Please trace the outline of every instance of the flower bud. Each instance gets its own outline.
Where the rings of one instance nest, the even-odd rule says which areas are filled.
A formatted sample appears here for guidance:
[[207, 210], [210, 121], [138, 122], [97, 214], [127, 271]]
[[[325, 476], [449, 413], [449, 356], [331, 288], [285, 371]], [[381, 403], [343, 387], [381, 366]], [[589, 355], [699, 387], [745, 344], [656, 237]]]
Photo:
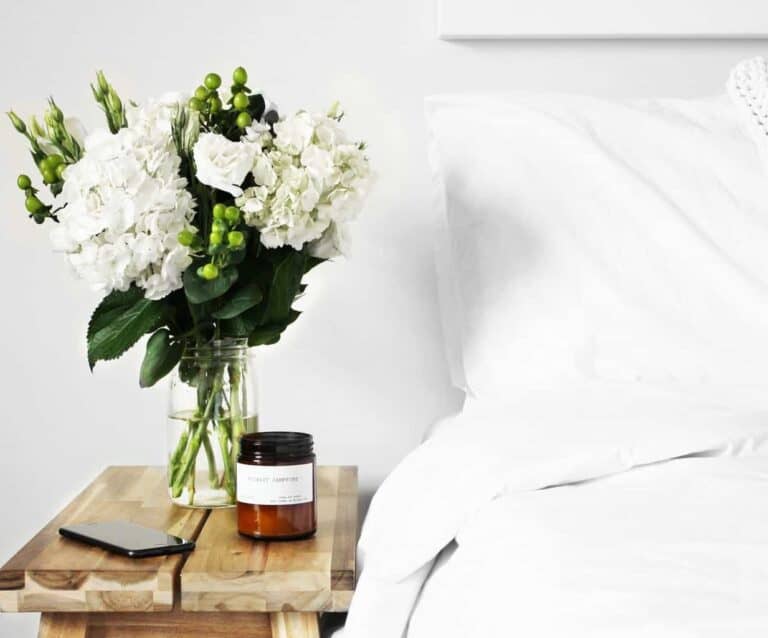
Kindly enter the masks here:
[[118, 112], [122, 111], [122, 103], [119, 97], [115, 91], [111, 87], [107, 96], [107, 104], [110, 109], [114, 112]]
[[63, 111], [58, 107], [52, 98], [49, 98], [49, 102], [50, 106], [48, 112], [51, 116], [52, 120], [58, 123], [63, 123], [64, 119]]
[[12, 111], [9, 111], [7, 114], [13, 125], [16, 130], [21, 133], [26, 133], [26, 126], [22, 120]]
[[345, 112], [342, 110], [340, 102], [337, 100], [336, 102], [335, 100], [329, 109], [328, 108], [327, 115], [329, 118], [338, 120], [342, 118]]
[[33, 135], [37, 137], [45, 137], [45, 132], [35, 116], [32, 116], [30, 120], [29, 128]]
[[106, 94], [110, 91], [110, 87], [105, 77], [104, 73], [101, 70], [97, 72], [97, 82], [99, 88], [102, 93]]

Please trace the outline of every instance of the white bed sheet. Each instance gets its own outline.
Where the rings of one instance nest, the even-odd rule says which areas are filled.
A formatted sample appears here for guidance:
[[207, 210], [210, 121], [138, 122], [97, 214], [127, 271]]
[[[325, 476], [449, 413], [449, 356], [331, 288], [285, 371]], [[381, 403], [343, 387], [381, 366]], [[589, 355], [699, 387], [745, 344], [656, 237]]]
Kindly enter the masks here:
[[768, 627], [768, 450], [758, 450], [758, 455], [735, 458], [683, 458], [576, 485], [502, 496], [486, 506], [458, 533], [456, 551], [444, 552], [426, 583], [409, 625], [408, 638], [500, 636], [593, 638], [612, 637], [763, 637]]
[[[637, 470], [645, 465], [660, 463], [695, 453], [713, 456], [757, 458], [768, 474], [768, 463], [762, 455], [768, 439], [768, 403], [760, 387], [729, 389], [703, 396], [632, 384], [577, 385], [530, 394], [523, 399], [493, 404], [469, 400], [462, 414], [442, 425], [389, 476], [375, 497], [366, 519], [359, 547], [361, 575], [343, 638], [402, 638], [414, 608], [418, 611], [410, 634], [416, 638], [442, 635], [439, 617], [459, 614], [467, 620], [475, 615], [454, 608], [462, 597], [461, 607], [478, 611], [485, 599], [488, 627], [469, 629], [457, 619], [451, 623], [455, 636], [516, 635], [503, 629], [513, 589], [503, 589], [495, 601], [482, 588], [491, 566], [506, 574], [524, 557], [547, 557], [557, 546], [515, 554], [502, 552], [518, 533], [517, 544], [536, 536], [537, 523], [551, 499], [560, 498], [558, 508], [570, 508], [570, 520], [581, 521], [587, 539], [592, 531], [601, 548], [610, 540], [622, 518], [589, 498], [592, 493], [621, 504], [616, 491], [601, 492], [601, 485], [620, 487], [626, 477], [657, 476], [659, 493], [675, 485], [669, 469]], [[768, 510], [737, 511], [735, 482], [718, 511], [707, 509], [719, 493], [694, 480], [686, 497], [694, 498], [696, 521], [704, 525], [721, 515], [756, 526], [762, 516], [768, 537]], [[463, 571], [460, 592], [448, 584], [441, 588], [437, 572], [430, 580], [421, 603], [415, 605], [436, 556], [456, 538], [459, 543], [458, 560], [445, 574]], [[650, 498], [636, 502], [636, 517], [648, 517], [647, 527], [637, 527], [639, 541], [653, 525], [669, 524], [674, 532], [680, 498], [665, 502]], [[524, 592], [534, 573], [551, 571], [551, 564], [532, 559], [515, 588]], [[745, 474], [744, 484], [753, 489], [748, 498], [755, 504], [767, 485]], [[539, 590], [541, 596], [525, 603], [526, 609], [534, 609], [557, 592]], [[682, 461], [670, 461], [669, 468], [705, 467]], [[592, 480], [582, 488], [549, 486]], [[590, 565], [586, 556], [582, 565], [572, 564], [573, 575]], [[744, 547], [735, 547], [735, 558], [750, 556]], [[692, 561], [706, 553], [694, 544]], [[493, 525], [505, 525], [502, 542]], [[583, 512], [567, 504], [570, 498], [584, 507]], [[750, 580], [743, 585], [760, 593]], [[596, 522], [586, 527], [588, 514]], [[625, 563], [616, 574], [630, 569]], [[502, 616], [493, 615], [498, 605]]]

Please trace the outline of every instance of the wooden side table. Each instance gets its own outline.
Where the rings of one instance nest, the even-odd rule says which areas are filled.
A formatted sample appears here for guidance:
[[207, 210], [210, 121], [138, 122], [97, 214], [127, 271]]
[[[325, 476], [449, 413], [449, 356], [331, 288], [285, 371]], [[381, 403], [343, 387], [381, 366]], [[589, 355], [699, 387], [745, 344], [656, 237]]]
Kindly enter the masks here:
[[[163, 468], [151, 467], [110, 467], [0, 569], [0, 612], [42, 612], [39, 638], [137, 638], [184, 637], [315, 638], [319, 637], [318, 616], [325, 611], [347, 611], [354, 590], [358, 495], [356, 467], [322, 466], [318, 468], [318, 532], [313, 539], [293, 542], [256, 542], [238, 535], [235, 509], [195, 510], [176, 507], [168, 499]], [[65, 524], [123, 519], [197, 541], [197, 547], [191, 554], [139, 559], [130, 559], [59, 537], [58, 528]]]

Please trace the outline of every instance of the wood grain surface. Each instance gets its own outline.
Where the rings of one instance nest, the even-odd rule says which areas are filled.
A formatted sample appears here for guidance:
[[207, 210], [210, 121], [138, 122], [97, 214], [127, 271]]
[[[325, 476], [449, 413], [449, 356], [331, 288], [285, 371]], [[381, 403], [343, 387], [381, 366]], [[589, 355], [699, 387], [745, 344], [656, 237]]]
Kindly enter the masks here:
[[[319, 612], [348, 610], [356, 580], [355, 552], [358, 527], [357, 468], [320, 465], [318, 469], [318, 534], [312, 539], [290, 542], [260, 542], [238, 535], [235, 509], [207, 510], [180, 508], [169, 502], [163, 467], [109, 467], [0, 569], [0, 612], [42, 611], [39, 638], [217, 638], [319, 638]], [[191, 554], [139, 559], [123, 557], [61, 537], [57, 531], [62, 525], [122, 519], [197, 541], [197, 547]]]
[[57, 528], [67, 524], [115, 520], [125, 520], [190, 539], [196, 538], [208, 514], [206, 510], [183, 509], [172, 505], [167, 495], [164, 470], [159, 467], [109, 467], [57, 516], [0, 569], [0, 611], [11, 612], [35, 611], [52, 612], [164, 611], [172, 608], [174, 596], [174, 583], [185, 557], [181, 555], [135, 559], [120, 556], [61, 537]]
[[197, 547], [181, 570], [181, 607], [185, 611], [289, 612], [347, 611], [355, 586], [355, 549], [357, 533], [357, 471], [355, 467], [321, 466], [318, 470], [318, 530], [316, 536], [308, 540], [287, 542], [256, 542], [237, 533], [236, 511], [229, 509], [212, 511], [197, 541]]

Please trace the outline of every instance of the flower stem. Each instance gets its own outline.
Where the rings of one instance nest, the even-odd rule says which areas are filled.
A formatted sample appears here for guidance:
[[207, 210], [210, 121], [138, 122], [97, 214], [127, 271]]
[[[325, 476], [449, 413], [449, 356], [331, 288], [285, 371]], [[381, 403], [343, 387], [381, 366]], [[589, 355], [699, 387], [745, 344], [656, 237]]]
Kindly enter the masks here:
[[200, 418], [190, 420], [190, 428], [192, 432], [185, 450], [180, 462], [178, 471], [172, 476], [171, 485], [171, 493], [173, 498], [177, 498], [181, 495], [184, 485], [187, 481], [190, 473], [193, 469], [197, 455], [206, 433], [207, 424], [211, 417], [216, 398], [221, 389], [222, 385], [220, 376], [216, 376], [208, 392], [203, 411]]

